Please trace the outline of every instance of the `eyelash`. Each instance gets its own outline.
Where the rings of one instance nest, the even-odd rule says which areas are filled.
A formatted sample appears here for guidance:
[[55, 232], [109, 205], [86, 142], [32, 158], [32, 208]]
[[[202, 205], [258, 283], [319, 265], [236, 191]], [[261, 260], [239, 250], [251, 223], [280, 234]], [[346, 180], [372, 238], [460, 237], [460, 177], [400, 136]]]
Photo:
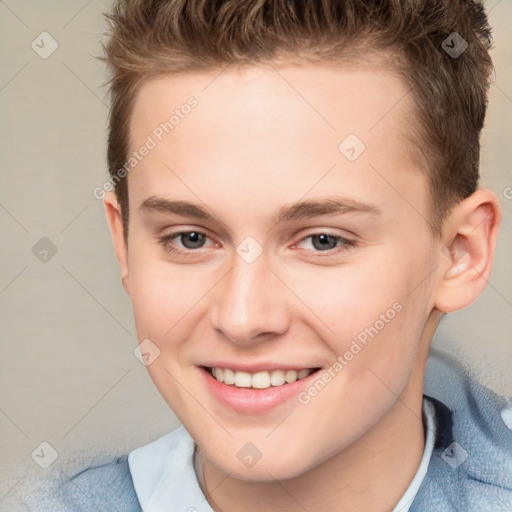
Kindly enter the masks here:
[[[321, 231], [303, 237], [298, 243], [313, 237], [321, 235], [326, 235], [338, 242], [343, 244], [335, 248], [322, 251], [312, 250], [316, 253], [315, 257], [326, 257], [335, 255], [355, 247], [358, 245], [356, 241], [352, 239], [348, 239], [339, 235], [335, 235], [328, 232]], [[170, 241], [180, 236], [192, 233], [196, 233], [209, 238], [204, 232], [193, 230], [189, 231], [182, 231], [159, 237], [159, 241], [167, 252], [174, 255], [192, 258], [198, 256], [193, 254], [203, 248], [198, 248], [197, 250], [191, 249], [186, 250], [178, 249], [174, 246], [170, 245]]]

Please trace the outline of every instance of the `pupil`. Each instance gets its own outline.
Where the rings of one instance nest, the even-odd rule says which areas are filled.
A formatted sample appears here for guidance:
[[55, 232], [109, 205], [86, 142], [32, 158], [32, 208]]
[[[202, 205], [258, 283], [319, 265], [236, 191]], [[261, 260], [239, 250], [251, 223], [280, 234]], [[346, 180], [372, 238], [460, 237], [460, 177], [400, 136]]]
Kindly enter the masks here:
[[[185, 241], [184, 245], [189, 248], [195, 248], [201, 245], [202, 239], [202, 235], [199, 233], [193, 232], [191, 232], [184, 235], [183, 236], [185, 240]], [[191, 246], [186, 244], [188, 243], [192, 245]], [[183, 243], [183, 238], [182, 241]]]
[[[317, 237], [313, 237], [313, 245], [315, 245], [315, 248], [325, 249], [326, 248], [332, 248], [334, 247], [336, 242], [334, 238], [327, 234], [323, 234], [319, 235], [315, 236]], [[314, 243], [316, 238], [319, 242], [318, 246]], [[329, 239], [331, 239], [331, 243], [329, 243]]]

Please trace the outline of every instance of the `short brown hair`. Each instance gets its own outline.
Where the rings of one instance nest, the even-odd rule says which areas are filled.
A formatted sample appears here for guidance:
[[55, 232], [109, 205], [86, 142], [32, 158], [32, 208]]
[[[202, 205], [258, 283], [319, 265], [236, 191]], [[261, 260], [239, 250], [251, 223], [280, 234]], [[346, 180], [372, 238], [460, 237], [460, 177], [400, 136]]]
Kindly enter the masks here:
[[[398, 72], [410, 89], [416, 113], [415, 148], [427, 164], [427, 175], [431, 196], [430, 228], [439, 236], [445, 218], [456, 203], [472, 194], [478, 186], [480, 146], [479, 139], [487, 107], [487, 96], [493, 64], [489, 53], [492, 44], [490, 28], [481, 0], [116, 0], [111, 13], [106, 14], [109, 24], [109, 39], [104, 46], [105, 56], [111, 75], [109, 79], [111, 99], [107, 160], [111, 178], [124, 166], [128, 157], [131, 113], [137, 92], [146, 80], [162, 74], [211, 69], [232, 64], [253, 64], [290, 57], [321, 63], [330, 63], [348, 58], [347, 50], [362, 57], [383, 54], [390, 58], [383, 63]], [[116, 185], [115, 191], [122, 210], [125, 240], [128, 234], [128, 181], [124, 176]], [[444, 45], [454, 46], [453, 32], [467, 48], [459, 55], [449, 54]]]

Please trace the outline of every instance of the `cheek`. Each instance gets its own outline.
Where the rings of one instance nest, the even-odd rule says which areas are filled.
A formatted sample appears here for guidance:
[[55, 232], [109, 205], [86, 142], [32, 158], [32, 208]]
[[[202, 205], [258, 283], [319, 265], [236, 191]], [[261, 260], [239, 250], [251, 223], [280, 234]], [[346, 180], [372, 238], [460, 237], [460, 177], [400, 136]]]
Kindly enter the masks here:
[[209, 288], [205, 280], [200, 278], [200, 272], [191, 271], [192, 264], [184, 269], [148, 255], [138, 254], [134, 251], [131, 261], [130, 280], [132, 305], [138, 339], [142, 341], [148, 339], [159, 349], [159, 355], [146, 368], [151, 379], [169, 406], [174, 411], [179, 411], [181, 420], [191, 416], [194, 404], [182, 389], [183, 373], [190, 363], [188, 341], [191, 335], [197, 327], [197, 323], [205, 304], [201, 299]]
[[298, 274], [294, 276], [288, 274], [288, 281], [293, 281], [299, 296], [306, 298], [305, 303], [330, 329], [329, 337], [340, 341], [343, 349], [343, 341], [351, 338], [378, 322], [378, 327], [382, 330], [381, 315], [385, 315], [386, 326], [397, 317], [396, 310], [406, 301], [409, 284], [408, 276], [396, 269], [401, 265], [387, 265], [385, 261], [393, 261], [393, 255], [380, 254], [377, 258], [370, 258], [350, 265], [333, 268], [312, 269], [309, 273]]
[[412, 262], [389, 251], [388, 255], [380, 254], [373, 265], [369, 262], [353, 267], [316, 275], [316, 286], [308, 288], [308, 305], [329, 328], [324, 339], [333, 352], [333, 359], [342, 355], [344, 379], [363, 391], [374, 387], [371, 381], [377, 378], [371, 370], [386, 382], [395, 383], [397, 387], [403, 385], [414, 363], [416, 352], [420, 342], [422, 330], [428, 314], [425, 301], [429, 291], [418, 285], [420, 270], [425, 268], [425, 262], [418, 260]]
[[[395, 402], [405, 389], [415, 364], [417, 351], [425, 318], [421, 303], [410, 293], [416, 270], [410, 267], [408, 275], [404, 273], [404, 265], [399, 265], [385, 270], [379, 265], [376, 269], [367, 264], [360, 273], [353, 269], [345, 274], [340, 273], [337, 282], [327, 279], [320, 282], [315, 292], [311, 291], [309, 296], [312, 302], [308, 304], [333, 330], [323, 340], [333, 352], [332, 364], [328, 370], [333, 376], [322, 392], [315, 391], [324, 387], [314, 385], [305, 391], [304, 399], [311, 400], [309, 412], [315, 410], [315, 414], [304, 412], [304, 426], [312, 415], [316, 418], [314, 432], [322, 432], [323, 439], [314, 438], [324, 445], [325, 452], [321, 456], [327, 457], [340, 448], [340, 440], [348, 444], [354, 441], [356, 433], [364, 432], [377, 422]], [[337, 429], [331, 429], [333, 424], [337, 425]]]
[[137, 330], [140, 336], [162, 340], [168, 337], [176, 327], [181, 324], [181, 319], [189, 315], [194, 316], [195, 311], [202, 306], [202, 299], [209, 288], [207, 276], [205, 272], [191, 265], [181, 267], [155, 258], [142, 259], [142, 254], [140, 258], [134, 257], [131, 263], [130, 276], [131, 298]]

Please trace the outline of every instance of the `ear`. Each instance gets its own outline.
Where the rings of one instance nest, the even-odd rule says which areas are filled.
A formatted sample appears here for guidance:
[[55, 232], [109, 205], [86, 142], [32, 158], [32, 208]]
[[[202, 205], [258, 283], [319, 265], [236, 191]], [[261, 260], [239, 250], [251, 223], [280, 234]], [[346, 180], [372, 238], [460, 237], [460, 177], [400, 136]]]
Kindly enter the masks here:
[[442, 239], [443, 243], [441, 261], [442, 266], [441, 273], [442, 278], [435, 291], [435, 307], [443, 313], [447, 313], [462, 309], [477, 299], [487, 284], [490, 276], [496, 243], [498, 230], [501, 219], [500, 203], [496, 195], [489, 190], [479, 189], [469, 197], [457, 204], [446, 221]]
[[104, 198], [104, 203], [107, 219], [110, 229], [117, 258], [121, 268], [122, 283], [125, 290], [130, 295], [128, 264], [128, 253], [127, 246], [124, 235], [121, 209], [114, 192], [108, 191]]

